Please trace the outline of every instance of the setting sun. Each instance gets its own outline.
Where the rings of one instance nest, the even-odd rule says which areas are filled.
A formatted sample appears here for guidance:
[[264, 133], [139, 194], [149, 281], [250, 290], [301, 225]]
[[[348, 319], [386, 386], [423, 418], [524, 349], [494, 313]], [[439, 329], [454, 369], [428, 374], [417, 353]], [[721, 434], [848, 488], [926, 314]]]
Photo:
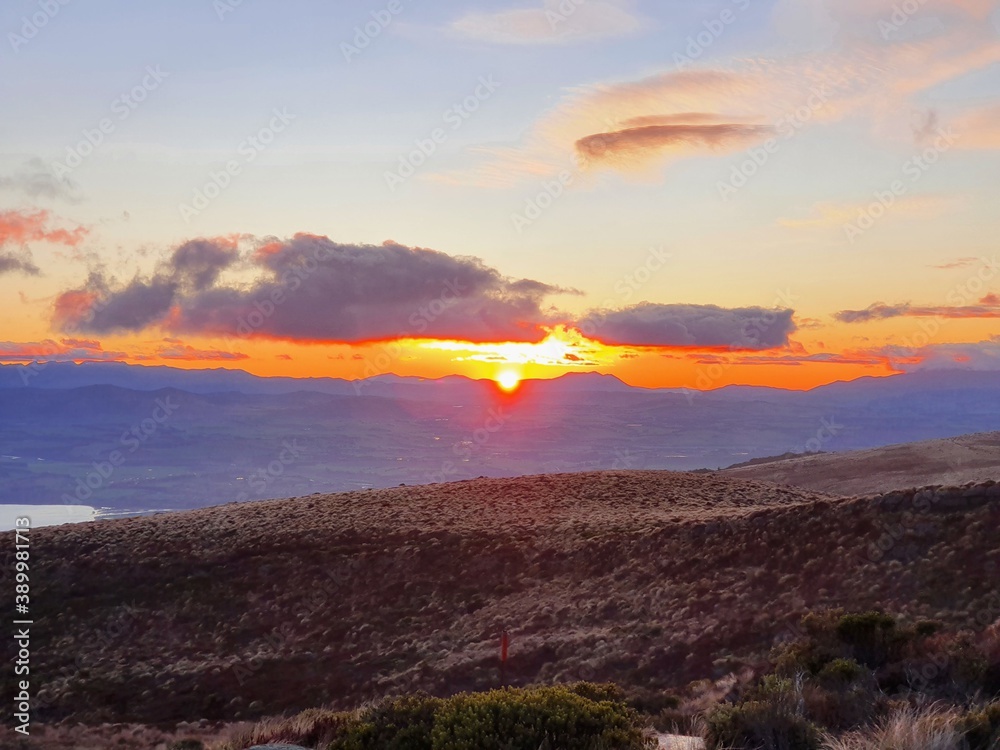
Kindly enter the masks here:
[[521, 381], [521, 377], [519, 373], [513, 370], [504, 370], [495, 377], [495, 381], [502, 390], [509, 393], [517, 389]]

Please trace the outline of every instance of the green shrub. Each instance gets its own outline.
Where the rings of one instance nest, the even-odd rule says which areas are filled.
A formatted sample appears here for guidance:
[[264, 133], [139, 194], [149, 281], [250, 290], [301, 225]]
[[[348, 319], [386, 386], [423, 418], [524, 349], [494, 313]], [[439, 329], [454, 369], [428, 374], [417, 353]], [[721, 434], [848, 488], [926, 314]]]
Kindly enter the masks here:
[[639, 714], [622, 702], [620, 690], [616, 686], [580, 683], [570, 686], [496, 690], [485, 693], [460, 694], [447, 699], [418, 695], [385, 701], [356, 715], [329, 746], [328, 750], [512, 750], [535, 750], [545, 746], [562, 750], [641, 750], [647, 746]]
[[445, 701], [422, 694], [416, 695], [390, 699], [362, 711], [345, 729], [343, 734], [329, 745], [330, 750], [432, 750], [431, 737], [436, 715]]
[[856, 660], [873, 669], [881, 667], [890, 659], [896, 649], [905, 640], [905, 636], [897, 631], [895, 617], [881, 612], [871, 611], [859, 614], [848, 614], [841, 617], [836, 627], [836, 633], [840, 640], [852, 648]]
[[848, 684], [860, 678], [865, 672], [858, 663], [852, 659], [847, 659], [839, 658], [829, 662], [819, 671], [818, 678], [823, 682], [832, 685], [839, 686]]
[[709, 749], [725, 748], [729, 750], [819, 750], [822, 735], [815, 725], [802, 716], [798, 706], [799, 698], [790, 680], [768, 675], [759, 687], [749, 693], [746, 699], [738, 703], [718, 706], [706, 715], [706, 744]]
[[613, 748], [617, 750], [640, 750], [649, 746], [637, 713], [619, 701], [591, 699], [580, 694], [591, 692], [592, 688], [578, 686], [574, 688], [554, 687], [496, 690], [484, 693], [458, 695], [448, 700], [437, 714], [433, 731], [433, 750], [537, 750], [540, 746], [562, 750], [597, 750], [601, 748]]

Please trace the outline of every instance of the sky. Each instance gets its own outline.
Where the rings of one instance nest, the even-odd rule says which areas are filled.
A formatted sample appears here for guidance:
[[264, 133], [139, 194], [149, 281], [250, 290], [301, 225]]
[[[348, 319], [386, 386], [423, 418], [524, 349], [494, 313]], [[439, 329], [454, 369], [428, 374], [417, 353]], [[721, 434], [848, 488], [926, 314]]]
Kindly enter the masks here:
[[67, 360], [246, 369], [254, 374], [359, 378], [391, 373], [429, 377], [546, 378], [583, 370], [610, 373], [635, 386], [708, 389], [736, 383], [803, 389], [839, 380], [933, 368], [1000, 370], [1000, 214], [995, 209], [1000, 171], [1000, 0], [538, 0], [485, 2], [192, 0], [151, 3], [68, 0], [10, 0], [0, 10], [0, 363]]

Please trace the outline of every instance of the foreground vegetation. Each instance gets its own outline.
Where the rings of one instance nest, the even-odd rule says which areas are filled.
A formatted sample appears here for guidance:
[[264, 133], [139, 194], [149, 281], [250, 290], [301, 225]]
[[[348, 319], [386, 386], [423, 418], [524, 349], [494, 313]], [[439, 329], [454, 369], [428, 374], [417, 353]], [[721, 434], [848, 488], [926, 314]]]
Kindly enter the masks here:
[[[705, 704], [705, 683], [694, 683], [682, 692], [629, 694], [615, 686], [580, 683], [567, 686], [496, 690], [441, 699], [423, 694], [386, 700], [351, 713], [312, 708], [291, 718], [266, 720], [218, 745], [218, 750], [238, 750], [269, 742], [292, 742], [320, 750], [494, 750], [635, 750], [657, 746], [650, 728], [701, 735], [708, 750], [1000, 750], [1000, 621], [980, 632], [945, 632], [939, 623], [923, 620], [907, 625], [880, 611], [846, 614], [838, 610], [807, 614], [797, 637], [778, 645], [756, 672], [716, 683], [729, 689], [711, 705]], [[649, 712], [657, 699], [661, 710], [653, 716]]]
[[[709, 704], [728, 675], [753, 670], [777, 640], [787, 640], [807, 612], [833, 606], [862, 611], [880, 606], [910, 621], [939, 620], [951, 630], [979, 630], [1000, 616], [995, 580], [999, 555], [996, 485], [968, 488], [968, 506], [933, 502], [923, 511], [886, 498], [834, 498], [791, 488], [711, 476], [635, 471], [475, 481], [218, 507], [181, 514], [35, 530], [32, 585], [33, 614], [49, 625], [37, 635], [35, 720], [44, 724], [123, 722], [170, 727], [181, 721], [239, 722], [324, 706], [345, 710], [386, 695], [478, 693], [501, 685], [497, 657], [500, 631], [512, 633], [506, 683], [515, 686], [613, 681], [658, 715], [664, 695], [702, 679], [711, 681], [696, 701]], [[12, 673], [3, 673], [0, 688], [12, 695]]]

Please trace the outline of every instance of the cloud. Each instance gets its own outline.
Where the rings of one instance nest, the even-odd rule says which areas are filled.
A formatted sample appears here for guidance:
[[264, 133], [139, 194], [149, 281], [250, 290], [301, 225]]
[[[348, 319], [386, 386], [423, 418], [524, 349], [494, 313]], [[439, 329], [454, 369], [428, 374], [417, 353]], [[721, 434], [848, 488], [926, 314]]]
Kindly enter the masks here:
[[[777, 57], [741, 58], [712, 66], [700, 60], [685, 61], [642, 78], [573, 87], [529, 128], [517, 144], [478, 149], [479, 163], [469, 168], [430, 175], [431, 179], [449, 184], [507, 188], [516, 183], [551, 178], [567, 168], [607, 168], [659, 177], [665, 164], [682, 157], [717, 156], [731, 149], [745, 149], [771, 136], [781, 140], [807, 128], [852, 117], [868, 127], [877, 142], [913, 146], [912, 112], [922, 107], [928, 90], [1000, 61], [1000, 42], [994, 29], [982, 21], [987, 2], [970, 2], [952, 12], [950, 3], [928, 0], [940, 22], [930, 33], [883, 38], [877, 22], [892, 15], [894, 2], [880, 2], [874, 16], [860, 0], [850, 0], [848, 12], [834, 3], [813, 3], [844, 31], [829, 43]], [[599, 135], [629, 152], [630, 159], [593, 158], [601, 153]], [[723, 131], [729, 138], [711, 138], [713, 131], [691, 127], [710, 124], [738, 126]], [[976, 121], [992, 133], [991, 112], [985, 112]], [[688, 130], [669, 130], [669, 125], [688, 125]], [[701, 120], [682, 119], [693, 114]]]
[[[54, 304], [53, 322], [60, 330], [93, 332], [136, 331], [155, 326], [172, 332], [224, 336], [249, 336], [309, 342], [360, 342], [404, 337], [492, 342], [541, 340], [555, 313], [542, 307], [546, 296], [574, 292], [533, 280], [507, 278], [475, 258], [451, 256], [441, 252], [387, 242], [380, 246], [339, 244], [319, 235], [299, 234], [289, 240], [268, 240], [244, 257], [229, 240], [196, 240], [180, 246], [149, 276], [119, 282], [95, 271], [83, 286], [61, 293]], [[256, 275], [250, 283], [221, 283], [219, 273], [238, 266], [247, 268]]]
[[958, 269], [980, 264], [982, 261], [980, 258], [967, 256], [946, 263], [930, 266], [933, 268], [944, 270]]
[[893, 368], [899, 371], [910, 372], [925, 370], [959, 369], [981, 371], [1000, 371], [1000, 336], [995, 336], [988, 340], [975, 343], [955, 343], [933, 344], [922, 348], [886, 347], [879, 352], [886, 357]]
[[[581, 158], [591, 163], [599, 162], [624, 164], [647, 161], [651, 156], [665, 154], [672, 149], [682, 149], [707, 147], [715, 150], [736, 148], [756, 142], [773, 131], [770, 127], [737, 123], [700, 124], [696, 123], [671, 123], [667, 124], [651, 124], [589, 135], [576, 141], [575, 150]], [[652, 117], [631, 118], [641, 121], [675, 118]]]
[[699, 364], [707, 365], [714, 364], [724, 364], [759, 366], [799, 366], [810, 364], [857, 365], [864, 366], [885, 365], [885, 357], [871, 354], [857, 353], [816, 353], [810, 354], [784, 354], [773, 356], [749, 355], [741, 355], [734, 357], [727, 357], [720, 355], [706, 355], [700, 354], [689, 358], [694, 360]]
[[891, 305], [881, 302], [877, 302], [862, 310], [843, 310], [833, 314], [836, 320], [846, 323], [861, 323], [901, 317], [931, 317], [955, 319], [970, 318], [1000, 318], [1000, 299], [994, 293], [984, 296], [976, 305], [942, 306], [915, 306], [909, 303], [902, 303]]
[[793, 320], [794, 311], [790, 309], [771, 310], [759, 307], [726, 309], [713, 305], [643, 303], [616, 310], [594, 310], [574, 326], [585, 335], [610, 345], [654, 347], [723, 348], [734, 350], [760, 350], [788, 346], [788, 335], [796, 330]]
[[492, 13], [472, 12], [451, 23], [449, 29], [455, 34], [479, 41], [496, 44], [535, 45], [550, 45], [623, 36], [637, 31], [641, 26], [639, 18], [631, 11], [630, 4], [619, 0], [544, 0], [542, 7], [513, 9]]
[[249, 359], [248, 355], [238, 352], [230, 352], [213, 349], [203, 350], [184, 344], [174, 344], [168, 347], [161, 347], [156, 350], [156, 356], [166, 359], [193, 361], [203, 361], [210, 360], [215, 361], [238, 360]]
[[124, 352], [104, 351], [99, 341], [91, 340], [83, 340], [71, 338], [63, 338], [59, 342], [49, 339], [39, 342], [0, 342], [0, 361], [22, 362], [43, 361], [102, 361], [123, 359], [127, 356]]
[[34, 199], [41, 198], [61, 199], [77, 203], [79, 199], [75, 183], [57, 179], [52, 172], [41, 159], [36, 157], [28, 160], [10, 176], [0, 176], [0, 191], [19, 193]]
[[72, 230], [47, 228], [50, 218], [49, 212], [44, 210], [28, 211], [9, 210], [0, 212], [0, 275], [18, 271], [31, 275], [38, 275], [40, 271], [27, 248], [22, 247], [18, 250], [9, 250], [4, 247], [10, 244], [24, 245], [29, 242], [40, 241], [75, 247], [81, 243], [89, 231], [83, 227], [78, 227]]

